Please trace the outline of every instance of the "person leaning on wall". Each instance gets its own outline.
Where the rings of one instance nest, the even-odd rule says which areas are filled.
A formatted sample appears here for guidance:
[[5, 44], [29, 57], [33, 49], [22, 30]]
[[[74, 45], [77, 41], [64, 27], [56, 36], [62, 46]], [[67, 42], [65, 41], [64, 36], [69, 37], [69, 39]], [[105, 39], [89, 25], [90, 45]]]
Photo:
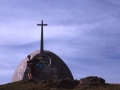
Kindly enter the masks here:
[[27, 68], [28, 78], [29, 80], [33, 80], [32, 72], [33, 64], [31, 60], [31, 56], [29, 54], [27, 57], [28, 59], [27, 64]]

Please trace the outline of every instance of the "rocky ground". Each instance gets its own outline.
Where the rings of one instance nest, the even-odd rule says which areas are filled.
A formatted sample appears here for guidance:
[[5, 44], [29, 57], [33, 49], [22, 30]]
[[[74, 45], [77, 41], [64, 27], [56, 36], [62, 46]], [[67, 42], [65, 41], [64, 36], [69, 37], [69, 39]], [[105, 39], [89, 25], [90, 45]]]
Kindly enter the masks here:
[[104, 79], [99, 77], [93, 76], [88, 76], [90, 77], [83, 78], [79, 80], [70, 80], [69, 78], [65, 79], [59, 79], [61, 80], [57, 79], [44, 80], [40, 81], [38, 80], [24, 81], [20, 81], [12, 83], [4, 84], [5, 85], [0, 85], [0, 90], [120, 90], [120, 84], [106, 84]]

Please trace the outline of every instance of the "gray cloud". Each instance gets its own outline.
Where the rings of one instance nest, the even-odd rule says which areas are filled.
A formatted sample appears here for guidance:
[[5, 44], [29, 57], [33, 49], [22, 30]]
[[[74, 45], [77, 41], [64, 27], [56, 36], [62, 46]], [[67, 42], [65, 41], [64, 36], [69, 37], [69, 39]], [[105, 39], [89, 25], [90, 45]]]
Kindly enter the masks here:
[[[75, 78], [79, 79], [86, 76], [92, 75], [96, 75], [105, 78], [107, 82], [120, 83], [119, 78], [119, 62], [120, 57], [119, 55], [120, 51], [119, 44], [120, 36], [120, 32], [119, 27], [120, 29], [119, 20], [120, 20], [119, 13], [120, 5], [118, 0], [114, 1], [115, 0], [103, 0], [105, 1], [97, 0], [82, 0], [70, 1], [68, 0], [59, 2], [54, 0], [50, 1], [46, 0], [40, 0], [42, 1], [37, 0], [33, 2], [32, 0], [26, 1], [20, 0], [22, 1], [10, 0], [6, 1], [0, 1], [0, 10], [1, 14], [0, 21], [0, 41], [1, 39], [0, 48], [0, 70], [3, 74], [0, 74], [0, 80], [2, 80], [0, 83], [6, 83], [11, 80], [12, 74], [19, 63], [29, 54], [34, 51], [39, 49], [40, 27], [35, 26], [42, 21], [38, 21], [43, 19], [45, 23], [48, 23], [48, 27], [44, 27], [45, 49], [53, 52], [60, 56], [69, 67], [73, 74]], [[2, 78], [7, 78], [6, 80]]]

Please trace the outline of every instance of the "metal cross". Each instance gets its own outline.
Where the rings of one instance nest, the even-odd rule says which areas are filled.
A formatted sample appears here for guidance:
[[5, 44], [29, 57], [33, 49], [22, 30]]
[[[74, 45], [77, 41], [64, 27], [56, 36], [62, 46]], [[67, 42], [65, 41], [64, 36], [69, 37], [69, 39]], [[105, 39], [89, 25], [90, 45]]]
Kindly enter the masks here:
[[41, 26], [41, 44], [40, 53], [43, 52], [44, 49], [43, 44], [43, 26], [47, 26], [47, 24], [43, 24], [43, 19], [41, 24], [37, 24], [37, 26]]

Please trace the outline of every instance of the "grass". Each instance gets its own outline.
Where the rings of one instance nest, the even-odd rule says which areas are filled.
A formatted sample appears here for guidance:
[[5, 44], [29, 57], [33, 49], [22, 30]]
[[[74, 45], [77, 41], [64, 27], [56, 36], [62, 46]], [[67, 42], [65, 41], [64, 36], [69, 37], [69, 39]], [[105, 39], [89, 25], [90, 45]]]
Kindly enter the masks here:
[[74, 89], [66, 89], [60, 88], [58, 89], [56, 86], [58, 82], [58, 80], [55, 80], [51, 82], [43, 83], [43, 81], [40, 81], [36, 80], [32, 82], [24, 81], [20, 81], [12, 83], [4, 84], [5, 85], [0, 85], [0, 90], [116, 90], [120, 90], [120, 84], [109, 84], [98, 86], [81, 86], [77, 85]]

